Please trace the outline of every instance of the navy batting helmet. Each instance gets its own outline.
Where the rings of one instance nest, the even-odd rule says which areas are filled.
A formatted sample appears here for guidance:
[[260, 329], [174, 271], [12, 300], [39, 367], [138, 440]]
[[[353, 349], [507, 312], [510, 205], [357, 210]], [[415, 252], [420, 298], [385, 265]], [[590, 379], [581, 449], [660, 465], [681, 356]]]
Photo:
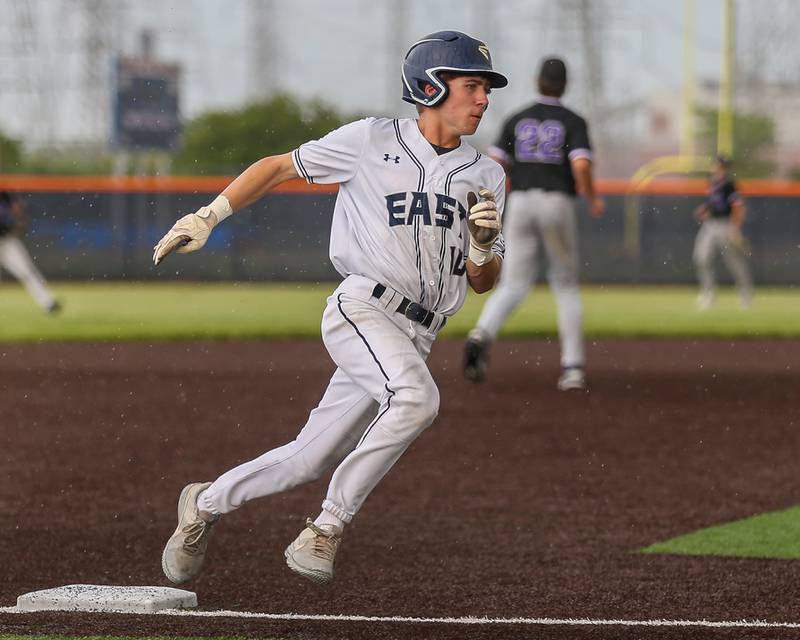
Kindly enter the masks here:
[[[447, 84], [438, 77], [440, 72], [468, 73], [488, 77], [491, 88], [503, 88], [509, 83], [506, 77], [492, 69], [491, 55], [488, 48], [484, 43], [458, 31], [441, 31], [429, 35], [413, 44], [407, 52], [402, 66], [403, 100], [412, 104], [417, 103], [426, 106], [433, 106], [443, 101], [447, 95]], [[431, 96], [426, 95], [423, 88], [427, 84], [431, 84], [437, 90]]]

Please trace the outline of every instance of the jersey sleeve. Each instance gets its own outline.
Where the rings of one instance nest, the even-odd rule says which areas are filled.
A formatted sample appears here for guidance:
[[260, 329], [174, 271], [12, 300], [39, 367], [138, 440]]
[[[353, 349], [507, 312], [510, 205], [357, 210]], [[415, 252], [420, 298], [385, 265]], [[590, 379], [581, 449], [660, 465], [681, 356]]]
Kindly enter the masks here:
[[502, 260], [504, 261], [506, 244], [501, 230], [501, 232], [498, 235], [492, 247], [492, 252]]
[[347, 182], [357, 173], [361, 158], [368, 139], [372, 119], [363, 119], [338, 128], [319, 139], [306, 142], [292, 152], [292, 159], [297, 173], [309, 183], [329, 184]]
[[568, 157], [570, 161], [581, 158], [593, 159], [593, 155], [586, 122], [583, 118], [577, 117], [570, 123], [567, 135], [567, 139]]
[[743, 202], [743, 199], [737, 189], [735, 182], [731, 179], [726, 185], [726, 192], [728, 204], [731, 205]]
[[508, 120], [505, 124], [498, 139], [495, 144], [490, 146], [488, 151], [490, 156], [497, 159], [506, 164], [512, 164], [514, 161], [514, 135], [512, 121]]

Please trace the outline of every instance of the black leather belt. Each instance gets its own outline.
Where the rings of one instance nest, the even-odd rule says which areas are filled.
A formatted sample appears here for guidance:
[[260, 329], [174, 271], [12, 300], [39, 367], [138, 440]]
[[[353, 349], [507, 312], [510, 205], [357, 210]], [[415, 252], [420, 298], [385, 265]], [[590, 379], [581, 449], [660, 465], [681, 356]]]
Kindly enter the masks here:
[[[404, 315], [405, 317], [422, 325], [428, 329], [434, 321], [436, 314], [426, 309], [419, 304], [404, 297], [395, 309], [395, 311]], [[386, 286], [379, 283], [375, 285], [371, 296], [379, 300], [387, 290]], [[446, 318], [443, 318], [441, 329], [446, 322]]]

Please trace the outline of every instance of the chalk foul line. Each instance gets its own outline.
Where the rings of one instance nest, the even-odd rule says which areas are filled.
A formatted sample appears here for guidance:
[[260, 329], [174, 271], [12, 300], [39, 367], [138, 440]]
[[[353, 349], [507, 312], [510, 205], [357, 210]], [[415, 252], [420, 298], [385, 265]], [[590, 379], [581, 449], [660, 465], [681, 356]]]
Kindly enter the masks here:
[[[133, 615], [154, 615], [184, 617], [217, 618], [240, 618], [289, 621], [354, 622], [460, 625], [524, 625], [547, 626], [587, 626], [608, 627], [612, 626], [635, 627], [693, 627], [716, 628], [800, 628], [800, 623], [790, 622], [771, 622], [764, 620], [736, 620], [724, 621], [702, 620], [673, 620], [663, 619], [641, 620], [578, 618], [552, 618], [514, 617], [502, 618], [480, 617], [434, 617], [388, 616], [272, 613], [221, 610], [215, 611], [186, 610], [170, 609], [148, 614], [129, 614]], [[0, 607], [0, 613], [28, 613], [13, 607]], [[88, 613], [73, 610], [71, 613]]]

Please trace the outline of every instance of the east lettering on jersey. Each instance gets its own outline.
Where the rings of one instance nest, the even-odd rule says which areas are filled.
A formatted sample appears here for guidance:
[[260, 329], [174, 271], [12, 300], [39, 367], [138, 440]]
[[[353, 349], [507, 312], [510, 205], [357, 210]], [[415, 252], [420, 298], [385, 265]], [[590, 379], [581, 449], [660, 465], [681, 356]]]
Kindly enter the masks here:
[[417, 216], [421, 216], [423, 224], [451, 229], [456, 215], [460, 220], [464, 220], [466, 216], [466, 208], [454, 198], [445, 194], [435, 193], [435, 209], [431, 210], [428, 192], [401, 192], [385, 196], [386, 200], [389, 226], [404, 225], [411, 225]]

